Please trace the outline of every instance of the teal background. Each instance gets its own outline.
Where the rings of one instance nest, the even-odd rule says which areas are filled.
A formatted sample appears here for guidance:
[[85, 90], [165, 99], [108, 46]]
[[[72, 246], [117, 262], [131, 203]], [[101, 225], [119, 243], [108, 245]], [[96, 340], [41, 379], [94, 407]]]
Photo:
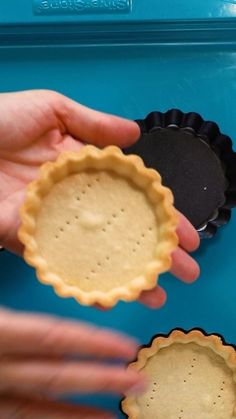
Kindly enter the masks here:
[[[236, 40], [232, 37], [231, 41], [224, 45], [220, 43], [200, 43], [193, 45], [189, 42], [176, 45], [167, 44], [147, 46], [141, 44], [136, 46], [96, 47], [84, 48], [74, 47], [10, 48], [0, 49], [0, 92], [39, 88], [53, 89], [94, 108], [133, 119], [144, 117], [149, 111], [158, 110], [164, 111], [175, 106], [185, 112], [194, 111], [201, 113], [202, 117], [218, 122], [222, 131], [236, 140], [236, 123], [235, 112], [236, 90]], [[191, 286], [185, 285], [168, 275], [162, 276], [160, 283], [168, 291], [168, 301], [165, 307], [158, 311], [152, 311], [136, 303], [130, 304], [120, 304], [108, 313], [100, 312], [94, 309], [81, 307], [71, 299], [61, 299], [56, 296], [50, 287], [43, 286], [37, 281], [33, 270], [17, 257], [6, 252], [0, 254], [1, 279], [0, 286], [0, 304], [21, 310], [45, 312], [80, 320], [90, 321], [99, 325], [117, 329], [136, 337], [143, 343], [147, 343], [154, 334], [167, 333], [172, 329], [178, 327], [188, 329], [199, 327], [210, 333], [216, 332], [223, 335], [226, 341], [236, 344], [235, 310], [236, 284], [235, 276], [236, 212], [234, 212], [231, 223], [222, 229], [213, 240], [204, 242], [195, 256], [201, 265], [202, 273], [198, 282]], [[143, 1], [137, 0], [134, 4], [133, 15], [144, 19], [159, 18], [190, 18], [234, 16], [236, 6], [232, 3], [215, 0], [167, 1], [163, 2], [161, 11], [156, 0]], [[32, 3], [27, 0], [21, 0], [21, 6], [16, 1], [0, 2], [0, 22], [35, 21], [31, 9]], [[118, 398], [105, 397], [83, 397], [75, 400], [110, 408], [118, 414]], [[232, 5], [232, 13], [228, 11]]]

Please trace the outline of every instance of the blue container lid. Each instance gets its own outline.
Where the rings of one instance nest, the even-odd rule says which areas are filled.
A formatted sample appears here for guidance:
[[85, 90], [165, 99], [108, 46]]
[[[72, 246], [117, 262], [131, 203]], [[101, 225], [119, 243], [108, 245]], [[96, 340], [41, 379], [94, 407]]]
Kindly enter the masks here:
[[0, 23], [17, 24], [52, 22], [79, 21], [95, 22], [94, 21], [104, 22], [111, 21], [139, 21], [168, 20], [213, 19], [232, 18], [236, 16], [236, 0], [230, 0], [167, 0], [163, 1], [157, 0], [59, 0], [19, 0], [7, 0], [9, 1], [0, 3]]
[[168, 42], [175, 43], [186, 41], [194, 42], [200, 39], [202, 30], [202, 43], [206, 40], [206, 28], [208, 42], [215, 33], [214, 28], [218, 33], [218, 38], [225, 42], [232, 38], [232, 30], [235, 30], [236, 0], [166, 0], [162, 2], [155, 0], [22, 0], [9, 0], [5, 2], [0, 2], [0, 46], [38, 45], [99, 44], [144, 44]]

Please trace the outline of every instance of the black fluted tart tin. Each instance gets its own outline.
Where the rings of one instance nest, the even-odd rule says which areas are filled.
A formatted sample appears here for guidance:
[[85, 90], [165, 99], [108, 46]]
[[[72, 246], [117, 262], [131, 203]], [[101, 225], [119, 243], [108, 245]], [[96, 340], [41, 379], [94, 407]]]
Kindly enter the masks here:
[[159, 112], [152, 112], [145, 119], [135, 121], [139, 124], [141, 131], [141, 137], [134, 145], [123, 150], [125, 154], [136, 154], [142, 158], [146, 166], [157, 170], [162, 176], [163, 184], [171, 189], [174, 195], [176, 208], [186, 216], [198, 231], [201, 238], [212, 238], [220, 227], [230, 222], [232, 208], [236, 206], [236, 154], [233, 150], [231, 137], [221, 133], [219, 126], [214, 122], [205, 120], [196, 112], [185, 113], [177, 109], [171, 109], [165, 113]]

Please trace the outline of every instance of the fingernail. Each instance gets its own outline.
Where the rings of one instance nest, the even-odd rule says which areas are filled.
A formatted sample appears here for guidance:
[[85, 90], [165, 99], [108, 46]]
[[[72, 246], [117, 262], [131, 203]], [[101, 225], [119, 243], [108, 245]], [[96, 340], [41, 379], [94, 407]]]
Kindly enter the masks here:
[[141, 382], [137, 383], [128, 390], [127, 393], [129, 395], [137, 395], [141, 394], [145, 392], [147, 387], [147, 383], [145, 382], [139, 383]]
[[128, 357], [133, 358], [137, 356], [137, 353], [140, 346], [140, 344], [135, 343], [131, 345], [131, 343], [126, 349], [127, 358]]

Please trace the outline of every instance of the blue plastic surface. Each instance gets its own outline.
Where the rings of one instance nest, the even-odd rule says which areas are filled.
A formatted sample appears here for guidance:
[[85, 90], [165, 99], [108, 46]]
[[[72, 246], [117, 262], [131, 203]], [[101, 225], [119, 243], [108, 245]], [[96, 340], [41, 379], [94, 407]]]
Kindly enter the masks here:
[[235, 18], [236, 14], [236, 0], [166, 0], [161, 2], [156, 0], [22, 0], [0, 1], [0, 47], [32, 45], [68, 45], [129, 44], [150, 44], [167, 43], [171, 44], [186, 43], [232, 43], [236, 36]]
[[[57, 90], [91, 107], [134, 119], [143, 117], [154, 109], [164, 111], [173, 107], [181, 108], [184, 112], [193, 111], [199, 112], [203, 117], [217, 122], [223, 132], [231, 136], [236, 142], [236, 125], [235, 112], [236, 90], [235, 74], [236, 70], [236, 40], [234, 36], [229, 36], [229, 42], [223, 45], [220, 41], [207, 43], [207, 28], [203, 33], [206, 41], [192, 45], [191, 41], [172, 45], [167, 42], [160, 45], [145, 46], [141, 44], [134, 46], [100, 47], [80, 48], [75, 46], [54, 48], [44, 47], [40, 49], [28, 48], [5, 48], [0, 50], [0, 92], [37, 88], [47, 88]], [[94, 322], [98, 325], [117, 329], [137, 337], [141, 343], [147, 343], [154, 334], [167, 332], [176, 327], [187, 329], [199, 326], [209, 333], [216, 332], [222, 334], [228, 343], [236, 343], [235, 312], [236, 283], [235, 279], [236, 215], [234, 210], [232, 221], [211, 242], [203, 242], [200, 250], [196, 256], [201, 265], [202, 271], [200, 280], [192, 286], [185, 285], [168, 275], [163, 276], [160, 281], [168, 292], [168, 301], [165, 307], [159, 311], [152, 311], [136, 303], [130, 304], [120, 304], [110, 312], [104, 313], [94, 309], [80, 307], [75, 301], [61, 299], [56, 296], [50, 287], [43, 286], [36, 280], [34, 271], [18, 258], [8, 253], [0, 253], [1, 278], [0, 289], [0, 303], [13, 308], [58, 314], [65, 317]], [[224, 7], [234, 7], [233, 2], [191, 0], [191, 12], [196, 11], [197, 17], [208, 16], [211, 3], [211, 14], [224, 15]], [[112, 397], [84, 398], [78, 400], [111, 409], [118, 414], [118, 399]], [[173, 0], [168, 0], [163, 5], [166, 15], [184, 18], [190, 16], [190, 7], [185, 10], [184, 5], [190, 2], [173, 2], [183, 5], [182, 9], [172, 7]], [[5, 12], [5, 20], [10, 21], [13, 17], [8, 10], [11, 1], [0, 3], [0, 17]], [[149, 0], [153, 7], [144, 7], [144, 1], [143, 6], [143, 17], [151, 18], [151, 11], [155, 10], [160, 12], [154, 0]], [[18, 19], [30, 20], [32, 16], [19, 8]], [[137, 2], [136, 6], [141, 18], [141, 10]], [[21, 0], [22, 7], [30, 2]], [[191, 35], [186, 31], [186, 38]]]
[[[98, 12], [98, 7], [94, 6], [93, 13], [88, 13], [87, 21], [96, 20], [104, 22], [108, 20], [134, 20], [138, 21], [159, 19], [160, 20], [195, 19], [230, 18], [236, 16], [236, 0], [166, 0], [162, 1], [158, 0], [129, 0], [132, 5], [130, 13], [125, 16], [118, 13], [108, 17], [105, 13], [102, 17]], [[58, 21], [58, 10], [64, 10], [64, 13], [68, 15], [68, 11], [71, 10], [71, 15], [65, 18], [78, 21], [79, 17], [84, 22], [84, 14], [79, 12], [89, 8], [74, 5], [77, 4], [102, 4], [107, 3], [113, 4], [118, 3], [123, 4], [127, 3], [127, 0], [47, 0], [13, 0], [1, 1], [0, 6], [0, 20], [5, 23], [27, 23], [31, 22], [40, 23], [45, 20], [45, 16], [36, 14], [37, 8], [36, 6], [41, 4], [45, 10], [54, 10], [55, 17], [49, 15], [46, 19], [49, 21]], [[61, 11], [60, 21], [64, 21], [63, 15]], [[122, 7], [115, 9], [121, 12]]]

